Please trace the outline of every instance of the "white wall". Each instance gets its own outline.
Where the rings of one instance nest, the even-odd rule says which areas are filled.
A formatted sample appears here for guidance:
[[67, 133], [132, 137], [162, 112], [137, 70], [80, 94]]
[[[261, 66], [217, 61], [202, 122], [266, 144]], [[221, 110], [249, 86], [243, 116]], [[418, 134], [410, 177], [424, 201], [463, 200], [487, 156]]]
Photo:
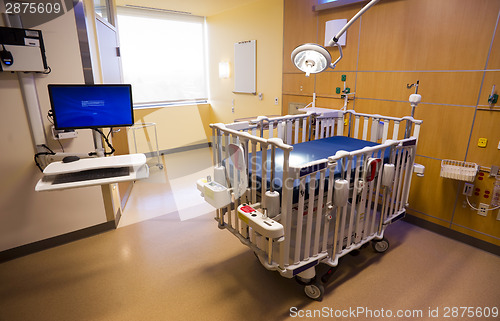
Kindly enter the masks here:
[[[34, 148], [18, 80], [16, 74], [0, 72], [0, 150], [0, 251], [34, 242], [106, 222], [106, 216], [100, 187], [91, 187], [53, 192], [36, 193], [33, 189], [41, 174], [33, 162]], [[42, 30], [46, 49], [47, 61], [53, 72], [48, 75], [36, 75], [36, 84], [46, 131], [49, 137], [49, 123], [45, 117], [50, 107], [46, 84], [57, 83], [83, 83], [83, 74], [74, 14], [73, 10], [60, 17], [36, 28]], [[80, 130], [77, 139], [63, 143], [66, 152], [88, 152], [94, 149], [90, 130]], [[56, 151], [62, 151], [56, 142], [48, 137], [49, 146]]]

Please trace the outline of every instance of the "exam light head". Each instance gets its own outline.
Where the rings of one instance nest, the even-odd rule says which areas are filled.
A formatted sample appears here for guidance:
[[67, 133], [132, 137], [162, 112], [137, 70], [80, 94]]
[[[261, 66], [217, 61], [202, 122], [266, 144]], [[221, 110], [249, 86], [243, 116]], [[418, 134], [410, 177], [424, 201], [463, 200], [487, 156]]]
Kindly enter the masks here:
[[332, 63], [330, 53], [323, 47], [317, 44], [310, 43], [301, 45], [294, 49], [291, 55], [292, 60], [295, 66], [300, 70], [306, 73], [306, 77], [313, 73], [319, 73], [324, 71], [330, 66], [333, 70], [336, 65], [343, 57], [341, 45], [337, 41], [353, 23], [365, 12], [380, 0], [372, 0], [367, 4], [354, 16], [342, 28], [330, 41], [328, 46], [336, 46], [339, 51], [339, 57]]
[[292, 61], [297, 68], [302, 71], [305, 72], [307, 77], [312, 73], [319, 73], [324, 71], [330, 66], [331, 62], [331, 56], [329, 52], [323, 47], [317, 44], [308, 43], [301, 45], [294, 49], [291, 55]]

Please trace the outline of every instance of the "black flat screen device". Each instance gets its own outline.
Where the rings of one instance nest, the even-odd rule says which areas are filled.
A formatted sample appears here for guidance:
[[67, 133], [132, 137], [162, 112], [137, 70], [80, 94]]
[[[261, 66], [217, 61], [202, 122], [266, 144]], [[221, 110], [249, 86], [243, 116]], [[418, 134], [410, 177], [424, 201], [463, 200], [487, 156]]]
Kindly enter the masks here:
[[60, 130], [70, 129], [97, 128], [125, 127], [134, 125], [132, 92], [131, 85], [127, 84], [73, 85], [50, 84], [48, 88], [54, 122], [55, 129]]

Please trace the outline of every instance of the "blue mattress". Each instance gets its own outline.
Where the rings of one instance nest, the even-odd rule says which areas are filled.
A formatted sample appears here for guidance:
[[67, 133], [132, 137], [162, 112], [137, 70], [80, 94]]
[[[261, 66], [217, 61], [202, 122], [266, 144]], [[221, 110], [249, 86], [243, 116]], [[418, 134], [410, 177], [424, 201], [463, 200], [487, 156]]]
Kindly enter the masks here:
[[[341, 150], [349, 152], [355, 151], [367, 147], [377, 146], [379, 144], [367, 141], [341, 136], [336, 136], [307, 142], [294, 144], [293, 149], [290, 154], [289, 163], [290, 166], [299, 166], [316, 160], [325, 159], [336, 154], [336, 152]], [[273, 186], [274, 190], [281, 193], [282, 185], [283, 170], [282, 166], [283, 162], [283, 151], [276, 148], [276, 153], [275, 157], [276, 163], [276, 168]], [[270, 189], [270, 176], [271, 152], [269, 149], [267, 152], [267, 188]], [[294, 181], [293, 202], [295, 203], [298, 199], [298, 190], [299, 180]], [[256, 173], [258, 186], [260, 187], [261, 181], [261, 169], [257, 165]], [[334, 171], [334, 176], [340, 176], [342, 167], [339, 163]], [[261, 164], [262, 152], [256, 152], [256, 160], [257, 164]], [[388, 162], [389, 154], [387, 151], [384, 156], [384, 163]], [[249, 171], [252, 172], [251, 164], [249, 164]], [[328, 181], [325, 181], [325, 188], [326, 190]], [[308, 186], [306, 186], [306, 198], [308, 191]], [[330, 174], [327, 169], [327, 178]], [[380, 158], [380, 155], [375, 156]], [[248, 178], [251, 179], [251, 174]], [[319, 172], [317, 176], [319, 179]]]

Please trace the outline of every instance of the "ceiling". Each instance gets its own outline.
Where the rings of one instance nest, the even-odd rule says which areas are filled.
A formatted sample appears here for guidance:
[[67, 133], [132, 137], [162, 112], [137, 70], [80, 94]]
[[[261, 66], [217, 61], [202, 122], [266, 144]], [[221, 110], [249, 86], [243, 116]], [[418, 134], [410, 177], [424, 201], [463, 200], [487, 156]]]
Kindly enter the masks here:
[[232, 9], [258, 1], [259, 0], [116, 0], [116, 5], [121, 6], [130, 5], [137, 6], [171, 10], [175, 11], [188, 12], [194, 15], [203, 16], [211, 16]]

